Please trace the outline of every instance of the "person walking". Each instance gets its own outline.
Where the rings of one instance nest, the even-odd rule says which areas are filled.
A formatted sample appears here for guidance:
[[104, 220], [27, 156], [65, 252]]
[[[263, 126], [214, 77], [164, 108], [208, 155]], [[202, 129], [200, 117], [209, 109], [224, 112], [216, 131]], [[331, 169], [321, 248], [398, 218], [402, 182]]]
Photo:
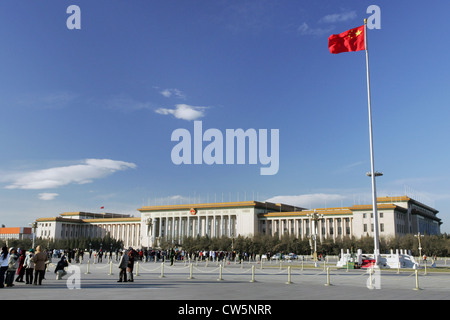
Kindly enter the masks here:
[[34, 268], [35, 265], [32, 259], [34, 256], [34, 250], [32, 249], [31, 248], [25, 258], [24, 264], [25, 270], [26, 284], [32, 284], [33, 280], [33, 276]]
[[17, 270], [19, 262], [19, 256], [16, 249], [12, 247], [9, 251], [8, 266], [8, 268], [6, 272], [6, 279], [5, 281], [6, 287], [12, 287], [14, 286], [13, 281], [14, 283], [14, 276]]
[[126, 271], [128, 264], [128, 253], [125, 249], [119, 261], [119, 266], [118, 266], [120, 270], [119, 275], [119, 280], [116, 282], [127, 282], [127, 275]]
[[36, 253], [32, 259], [32, 260], [35, 264], [35, 275], [33, 285], [38, 285], [36, 284], [42, 285], [42, 281], [44, 277], [45, 273], [47, 259], [47, 255], [45, 252], [41, 251], [41, 246], [37, 246], [36, 249]]

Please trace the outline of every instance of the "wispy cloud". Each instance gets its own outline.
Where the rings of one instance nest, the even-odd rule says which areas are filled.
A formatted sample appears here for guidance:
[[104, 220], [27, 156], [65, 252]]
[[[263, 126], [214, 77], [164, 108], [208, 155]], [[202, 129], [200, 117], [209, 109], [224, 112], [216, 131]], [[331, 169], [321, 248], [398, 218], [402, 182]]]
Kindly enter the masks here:
[[[357, 169], [367, 163], [364, 161], [357, 161], [343, 166], [339, 168], [335, 169], [333, 173], [337, 174], [341, 174], [350, 172]], [[362, 170], [361, 172], [363, 172]]]
[[134, 99], [127, 96], [121, 95], [120, 95], [109, 98], [106, 103], [107, 108], [124, 112], [132, 112], [140, 110], [149, 110], [153, 107], [151, 103], [150, 102], [146, 102], [138, 101]]
[[167, 98], [174, 97], [180, 98], [185, 100], [186, 96], [181, 90], [174, 88], [172, 89], [162, 89], [164, 90], [160, 91], [160, 94]]
[[154, 111], [156, 112], [156, 113], [164, 115], [173, 115], [175, 118], [190, 121], [195, 120], [199, 118], [204, 117], [205, 113], [205, 109], [209, 108], [207, 107], [196, 106], [192, 106], [185, 104], [177, 104], [175, 108], [176, 109], [160, 108]]
[[38, 195], [39, 199], [49, 201], [47, 200], [52, 200], [56, 198], [59, 194], [57, 193], [41, 193]]
[[299, 26], [297, 30], [301, 35], [305, 35], [322, 36], [322, 35], [330, 33], [333, 28], [331, 27], [326, 28], [314, 27], [310, 27], [305, 21], [303, 24]]
[[[103, 178], [112, 174], [117, 171], [121, 171], [136, 168], [136, 164], [132, 163], [107, 159], [87, 159], [78, 164], [68, 166], [58, 167], [28, 172], [8, 174], [4, 175], [1, 181], [11, 183], [5, 187], [8, 189], [43, 189], [56, 188], [71, 184], [81, 184], [92, 183], [94, 179]], [[48, 194], [43, 194], [44, 200], [48, 200]]]
[[310, 26], [308, 23], [304, 22], [296, 29], [302, 35], [322, 36], [330, 33], [334, 28], [334, 26], [330, 26], [324, 27], [323, 24], [329, 24], [348, 21], [353, 19], [357, 17], [356, 11], [350, 11], [348, 12], [336, 13], [327, 15], [319, 19], [318, 23], [323, 26], [315, 27], [317, 26]]
[[354, 19], [358, 16], [357, 15], [355, 11], [352, 11], [348, 12], [340, 13], [330, 14], [323, 17], [318, 21], [321, 23], [331, 23], [342, 22]]

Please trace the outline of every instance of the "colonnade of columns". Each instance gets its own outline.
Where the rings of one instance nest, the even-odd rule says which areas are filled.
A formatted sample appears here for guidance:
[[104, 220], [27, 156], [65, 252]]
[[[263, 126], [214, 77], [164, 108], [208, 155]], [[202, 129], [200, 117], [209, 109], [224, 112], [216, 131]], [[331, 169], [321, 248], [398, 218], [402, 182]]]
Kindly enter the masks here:
[[148, 232], [154, 244], [157, 238], [163, 238], [181, 241], [185, 236], [190, 237], [202, 236], [217, 237], [226, 236], [231, 237], [236, 235], [237, 225], [237, 220], [235, 215], [229, 215], [193, 216], [190, 215], [186, 216], [155, 216], [151, 218], [151, 224], [148, 224]]
[[135, 247], [139, 246], [141, 233], [141, 225], [139, 221], [138, 223], [116, 223], [94, 224], [87, 225], [69, 224], [62, 224], [61, 238], [65, 239], [87, 237], [94, 238], [99, 238], [104, 237], [108, 232], [112, 238], [123, 241], [126, 248], [130, 246]]
[[109, 232], [112, 238], [123, 241], [125, 247], [136, 247], [140, 246], [141, 230], [141, 222], [137, 223], [119, 223], [105, 224], [101, 226], [105, 230], [105, 234]]
[[[314, 223], [311, 218], [271, 218], [266, 220], [260, 220], [259, 225], [259, 232], [275, 236], [277, 233], [280, 237], [287, 234], [303, 239], [315, 233], [313, 229]], [[347, 218], [326, 218], [318, 219], [316, 229], [316, 234], [318, 239], [335, 239], [338, 237], [349, 236], [353, 234], [353, 217]]]

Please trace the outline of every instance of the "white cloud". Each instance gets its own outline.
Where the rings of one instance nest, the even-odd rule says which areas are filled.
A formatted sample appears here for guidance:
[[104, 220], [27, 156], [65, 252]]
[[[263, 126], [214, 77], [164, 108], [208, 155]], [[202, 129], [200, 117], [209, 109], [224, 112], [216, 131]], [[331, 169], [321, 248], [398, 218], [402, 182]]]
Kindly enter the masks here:
[[204, 111], [207, 107], [192, 106], [185, 104], [177, 104], [175, 109], [161, 108], [155, 110], [156, 113], [164, 115], [173, 115], [175, 118], [180, 119], [186, 120], [188, 121], [195, 120], [204, 116]]
[[298, 32], [302, 35], [308, 35], [319, 36], [330, 33], [332, 29], [331, 27], [327, 28], [312, 28], [305, 22], [297, 28]]
[[117, 171], [121, 171], [133, 168], [137, 168], [135, 164], [126, 162], [107, 159], [86, 159], [79, 164], [61, 167], [57, 167], [29, 172], [10, 174], [4, 176], [3, 181], [12, 182], [5, 188], [10, 189], [42, 189], [55, 188], [75, 183], [76, 184], [84, 184], [93, 182], [93, 179], [103, 178]]
[[319, 20], [319, 22], [324, 23], [332, 23], [348, 21], [349, 20], [354, 19], [358, 16], [357, 15], [355, 11], [349, 11], [351, 12], [340, 13], [327, 15], [323, 17]]
[[347, 197], [339, 194], [335, 194], [315, 193], [317, 194], [293, 195], [284, 195], [276, 196], [266, 200], [267, 202], [278, 203], [282, 203], [301, 207], [305, 208], [309, 208], [330, 207], [331, 204], [335, 204], [340, 201], [347, 199]]
[[57, 193], [41, 193], [37, 196], [39, 196], [39, 199], [44, 200], [52, 200], [56, 198], [59, 194]]
[[180, 98], [185, 99], [186, 96], [185, 95], [181, 90], [175, 88], [173, 89], [165, 89], [159, 92], [164, 96], [164, 97], [169, 98], [172, 96], [174, 96]]

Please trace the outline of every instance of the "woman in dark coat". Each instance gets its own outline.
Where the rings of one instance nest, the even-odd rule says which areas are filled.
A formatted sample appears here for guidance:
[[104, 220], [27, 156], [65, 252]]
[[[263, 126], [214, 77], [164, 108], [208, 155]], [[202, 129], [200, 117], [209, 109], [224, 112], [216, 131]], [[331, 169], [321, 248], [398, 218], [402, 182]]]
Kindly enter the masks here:
[[19, 258], [19, 265], [17, 270], [17, 274], [18, 276], [15, 281], [18, 282], [24, 282], [23, 278], [25, 273], [25, 268], [24, 264], [25, 258], [26, 257], [25, 254], [26, 254], [25, 250], [22, 250], [20, 255]]

